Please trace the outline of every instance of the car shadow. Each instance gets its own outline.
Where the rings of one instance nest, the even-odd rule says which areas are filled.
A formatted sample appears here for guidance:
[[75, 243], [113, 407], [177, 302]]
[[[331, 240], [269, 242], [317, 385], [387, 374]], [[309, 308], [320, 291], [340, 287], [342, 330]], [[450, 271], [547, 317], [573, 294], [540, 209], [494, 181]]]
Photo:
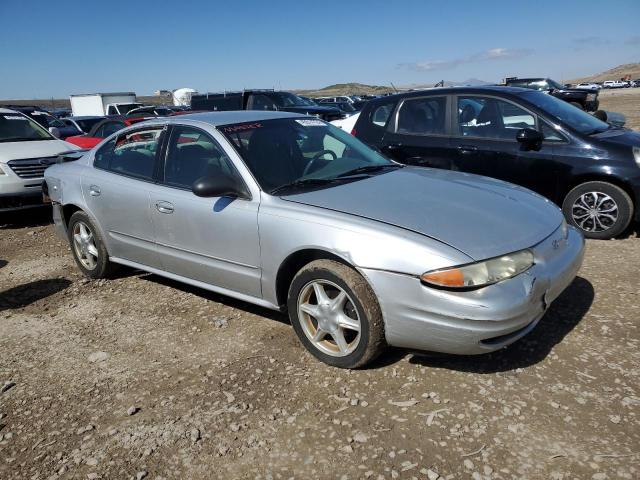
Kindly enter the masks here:
[[41, 299], [45, 298], [65, 289], [73, 282], [65, 278], [55, 278], [53, 279], [39, 280], [20, 285], [1, 292], [0, 293], [0, 311], [22, 308]]
[[51, 207], [44, 206], [35, 208], [11, 212], [7, 212], [0, 214], [0, 230], [7, 230], [25, 228], [49, 225], [53, 223], [53, 220]]
[[433, 368], [438, 368], [483, 374], [488, 374], [511, 371], [520, 368], [525, 368], [536, 364], [545, 359], [555, 345], [561, 342], [577, 325], [588, 311], [593, 302], [595, 294], [592, 284], [587, 280], [578, 276], [567, 289], [554, 301], [545, 315], [533, 331], [523, 338], [503, 349], [491, 353], [480, 355], [461, 356], [440, 354], [414, 353], [409, 360], [410, 363]]
[[281, 323], [290, 324], [288, 316], [284, 313], [261, 307], [257, 305], [203, 289], [157, 275], [148, 273], [141, 273], [139, 278], [195, 295], [201, 298], [225, 305], [248, 313], [264, 317]]

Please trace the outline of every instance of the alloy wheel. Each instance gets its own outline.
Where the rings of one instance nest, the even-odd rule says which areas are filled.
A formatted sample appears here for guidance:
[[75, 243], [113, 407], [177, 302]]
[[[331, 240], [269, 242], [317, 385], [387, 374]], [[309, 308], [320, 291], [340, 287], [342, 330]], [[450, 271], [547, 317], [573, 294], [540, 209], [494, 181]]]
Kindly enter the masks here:
[[314, 280], [305, 285], [301, 290], [298, 299], [298, 316], [303, 331], [306, 336], [317, 349], [328, 355], [342, 357], [349, 355], [358, 347], [361, 337], [361, 326], [360, 317], [353, 301], [347, 292], [336, 284], [327, 280]]
[[86, 223], [79, 221], [75, 223], [73, 230], [73, 240], [74, 248], [77, 258], [86, 269], [91, 270], [95, 269], [97, 265], [99, 253], [95, 243], [93, 233]]
[[612, 197], [604, 193], [593, 191], [582, 194], [577, 198], [572, 206], [572, 216], [575, 223], [582, 229], [589, 232], [602, 232], [608, 230], [614, 226], [618, 219], [618, 205]]

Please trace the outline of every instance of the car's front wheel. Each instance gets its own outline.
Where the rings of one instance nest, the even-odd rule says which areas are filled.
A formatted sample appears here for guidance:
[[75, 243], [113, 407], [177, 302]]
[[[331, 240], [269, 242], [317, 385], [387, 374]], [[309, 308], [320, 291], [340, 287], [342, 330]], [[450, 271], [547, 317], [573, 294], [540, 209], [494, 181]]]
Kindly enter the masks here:
[[92, 279], [98, 279], [107, 277], [113, 272], [114, 266], [109, 260], [107, 250], [99, 232], [88, 215], [84, 212], [78, 211], [71, 216], [68, 226], [69, 241], [74, 258], [78, 266], [84, 275]]
[[327, 364], [342, 368], [355, 368], [362, 367], [376, 358], [385, 349], [384, 331], [382, 315], [376, 296], [367, 282], [360, 274], [351, 268], [338, 262], [329, 260], [318, 260], [310, 263], [301, 269], [294, 278], [289, 290], [288, 301], [288, 311], [292, 325], [302, 344], [316, 357]]
[[634, 205], [628, 194], [618, 186], [606, 182], [596, 181], [581, 183], [571, 190], [566, 196], [562, 206], [563, 212], [568, 222], [581, 230], [585, 237], [596, 239], [611, 239], [622, 233], [628, 226], [633, 217]]

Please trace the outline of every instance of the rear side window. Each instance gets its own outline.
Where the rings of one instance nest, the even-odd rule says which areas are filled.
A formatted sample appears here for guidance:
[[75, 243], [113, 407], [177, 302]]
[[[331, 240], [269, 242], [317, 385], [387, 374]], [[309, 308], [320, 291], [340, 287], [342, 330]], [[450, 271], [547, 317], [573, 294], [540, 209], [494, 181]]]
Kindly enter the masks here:
[[94, 167], [105, 169], [115, 173], [129, 176], [145, 180], [152, 180], [155, 169], [157, 150], [160, 142], [161, 128], [135, 131], [120, 135], [103, 146], [95, 154]]
[[445, 134], [446, 106], [446, 97], [429, 97], [406, 100], [400, 108], [398, 115], [397, 133], [422, 135], [437, 134]]
[[383, 128], [386, 127], [387, 124], [395, 107], [396, 102], [394, 100], [393, 102], [385, 103], [375, 106], [372, 110], [370, 114], [370, 123], [375, 126]]

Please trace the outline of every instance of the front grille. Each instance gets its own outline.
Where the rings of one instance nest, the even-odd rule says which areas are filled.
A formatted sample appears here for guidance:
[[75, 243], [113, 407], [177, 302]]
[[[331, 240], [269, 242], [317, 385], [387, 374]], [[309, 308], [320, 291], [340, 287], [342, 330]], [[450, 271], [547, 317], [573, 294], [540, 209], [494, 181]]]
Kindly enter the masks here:
[[8, 162], [9, 167], [20, 177], [26, 179], [39, 178], [43, 177], [45, 169], [52, 164], [56, 163], [57, 157], [44, 157], [42, 158], [38, 158], [14, 160]]

